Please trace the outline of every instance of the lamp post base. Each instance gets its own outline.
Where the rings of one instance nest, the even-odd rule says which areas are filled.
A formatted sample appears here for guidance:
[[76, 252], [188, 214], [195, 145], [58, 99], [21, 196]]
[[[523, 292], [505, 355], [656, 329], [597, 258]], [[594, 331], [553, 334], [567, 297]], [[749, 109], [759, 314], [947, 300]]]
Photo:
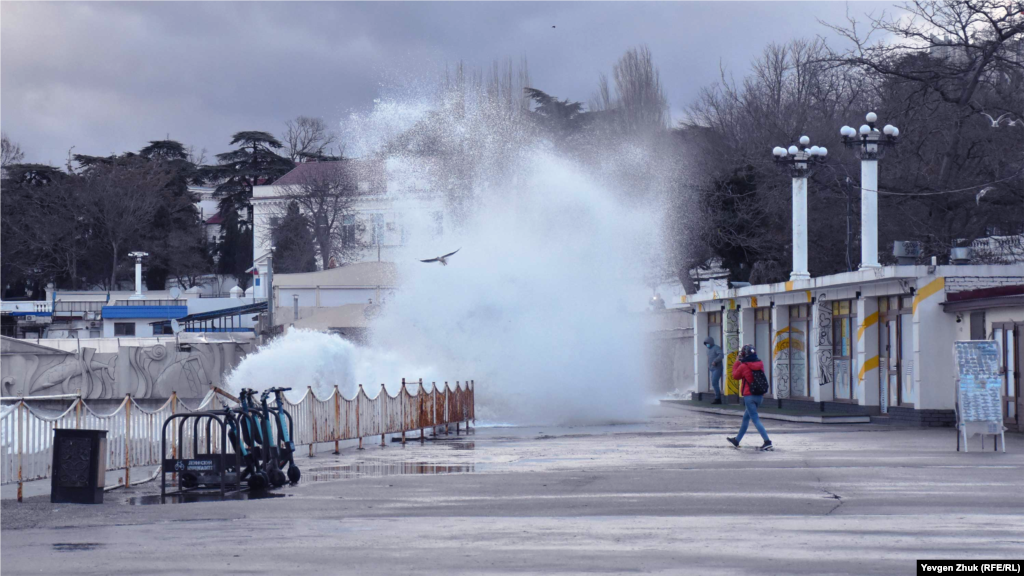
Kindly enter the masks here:
[[791, 272], [790, 281], [803, 280], [809, 280], [810, 276], [808, 272], [799, 272], [793, 271], [795, 272]]

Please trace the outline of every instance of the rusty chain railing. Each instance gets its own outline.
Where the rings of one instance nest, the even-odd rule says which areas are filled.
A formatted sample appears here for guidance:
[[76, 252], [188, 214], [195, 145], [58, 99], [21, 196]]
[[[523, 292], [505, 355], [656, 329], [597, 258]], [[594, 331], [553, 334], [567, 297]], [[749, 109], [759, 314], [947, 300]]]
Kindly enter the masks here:
[[[159, 408], [147, 411], [128, 395], [112, 413], [98, 414], [80, 397], [75, 397], [66, 411], [49, 413], [29, 405], [33, 398], [24, 398], [2, 407], [0, 414], [0, 484], [18, 483], [18, 501], [22, 499], [23, 482], [48, 478], [51, 472], [53, 430], [59, 428], [107, 430], [107, 471], [124, 470], [123, 485], [131, 486], [130, 468], [160, 465], [163, 457], [186, 457], [174, 454], [160, 455], [162, 425], [168, 416], [183, 411], [217, 410], [234, 400], [233, 396], [215, 388], [193, 409], [173, 395]], [[455, 387], [432, 385], [428, 393], [422, 382], [408, 383], [403, 379], [398, 395], [391, 396], [383, 385], [375, 398], [370, 398], [361, 384], [355, 398], [344, 399], [336, 385], [328, 399], [318, 399], [310, 386], [297, 402], [284, 401], [294, 423], [293, 438], [296, 445], [308, 445], [312, 457], [315, 444], [334, 442], [337, 454], [339, 441], [358, 439], [361, 447], [363, 438], [381, 435], [382, 445], [387, 434], [401, 434], [404, 443], [408, 432], [419, 430], [422, 441], [424, 429], [455, 424], [457, 431], [460, 425], [475, 420], [474, 381], [456, 382]], [[185, 430], [185, 446], [191, 446], [193, 431]]]

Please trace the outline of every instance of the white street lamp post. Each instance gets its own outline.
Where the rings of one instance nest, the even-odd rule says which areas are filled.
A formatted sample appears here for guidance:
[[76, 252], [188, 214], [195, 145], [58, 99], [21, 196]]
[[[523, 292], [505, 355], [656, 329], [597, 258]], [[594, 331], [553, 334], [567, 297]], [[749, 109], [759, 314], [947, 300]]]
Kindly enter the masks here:
[[129, 298], [132, 300], [144, 299], [144, 296], [142, 292], [142, 258], [149, 255], [145, 252], [136, 251], [130, 253], [129, 256], [136, 258], [135, 273], [135, 294]]
[[807, 179], [813, 164], [822, 162], [827, 155], [827, 149], [819, 146], [807, 147], [810, 143], [809, 137], [803, 136], [798, 140], [803, 149], [793, 145], [788, 148], [776, 147], [772, 150], [777, 164], [789, 166], [792, 176], [792, 243], [793, 247], [791, 280], [802, 280], [810, 278], [808, 262]]
[[861, 250], [862, 254], [860, 268], [879, 268], [878, 255], [878, 160], [883, 154], [885, 145], [894, 145], [899, 134], [899, 129], [891, 125], [886, 125], [881, 132], [874, 126], [878, 116], [873, 112], [866, 114], [867, 124], [860, 126], [859, 130], [848, 126], [843, 126], [840, 131], [845, 145], [858, 151], [861, 158]]

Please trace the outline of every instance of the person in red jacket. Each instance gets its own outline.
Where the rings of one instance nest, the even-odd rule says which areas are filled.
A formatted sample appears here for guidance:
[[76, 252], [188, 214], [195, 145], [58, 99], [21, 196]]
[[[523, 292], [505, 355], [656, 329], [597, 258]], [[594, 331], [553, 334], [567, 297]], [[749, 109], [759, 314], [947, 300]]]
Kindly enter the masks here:
[[741, 394], [746, 408], [739, 431], [736, 437], [727, 437], [728, 441], [737, 448], [746, 432], [749, 424], [752, 420], [765, 443], [759, 450], [773, 450], [773, 445], [767, 433], [758, 416], [758, 407], [763, 403], [763, 395], [755, 395], [751, 393], [750, 385], [754, 380], [754, 371], [763, 371], [763, 363], [757, 356], [754, 347], [748, 344], [743, 346], [732, 368], [732, 377], [742, 382]]

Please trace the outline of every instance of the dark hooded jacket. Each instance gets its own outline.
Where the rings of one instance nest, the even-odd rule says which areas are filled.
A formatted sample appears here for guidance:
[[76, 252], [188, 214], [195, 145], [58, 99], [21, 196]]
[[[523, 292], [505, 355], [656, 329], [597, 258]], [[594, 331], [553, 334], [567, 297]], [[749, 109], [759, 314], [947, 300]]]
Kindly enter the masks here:
[[[709, 367], [713, 370], [722, 370], [722, 363], [724, 356], [722, 348], [714, 343], [714, 339], [709, 336], [705, 339], [704, 343], [707, 349], [708, 363]], [[709, 344], [711, 345], [710, 347], [706, 346]]]

